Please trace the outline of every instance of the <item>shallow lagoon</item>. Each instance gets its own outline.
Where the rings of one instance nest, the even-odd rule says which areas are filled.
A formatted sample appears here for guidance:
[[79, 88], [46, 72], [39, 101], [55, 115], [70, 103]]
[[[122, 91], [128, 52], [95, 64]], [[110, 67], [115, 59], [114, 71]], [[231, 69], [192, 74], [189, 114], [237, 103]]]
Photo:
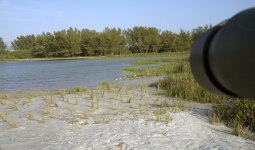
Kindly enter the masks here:
[[35, 90], [42, 90], [46, 89], [49, 90], [53, 90], [61, 88], [69, 88], [81, 86], [94, 86], [99, 83], [103, 81], [112, 81], [117, 78], [125, 76], [125, 73], [120, 68], [131, 66], [131, 62], [138, 60], [151, 59], [151, 57], [141, 57], [139, 58], [130, 58], [112, 59], [90, 60], [65, 60], [43, 61], [34, 61], [12, 62], [4, 62], [0, 63], [0, 91], [12, 91]]

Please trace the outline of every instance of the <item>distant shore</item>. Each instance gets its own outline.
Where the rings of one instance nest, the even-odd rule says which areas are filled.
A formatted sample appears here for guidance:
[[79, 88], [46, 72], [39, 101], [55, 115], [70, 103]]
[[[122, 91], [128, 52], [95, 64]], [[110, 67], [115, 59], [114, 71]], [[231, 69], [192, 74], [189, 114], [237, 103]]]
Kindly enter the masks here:
[[160, 56], [168, 56], [185, 55], [189, 53], [190, 52], [187, 51], [183, 52], [173, 52], [155, 53], [141, 53], [143, 54], [138, 53], [134, 54], [118, 55], [114, 55], [98, 56], [93, 56], [75, 57], [59, 57], [41, 58], [34, 58], [16, 59], [0, 59], [0, 62], [5, 62], [22, 61], [46, 61], [63, 60], [91, 60], [108, 59], [113, 59], [124, 58], [141, 57]]

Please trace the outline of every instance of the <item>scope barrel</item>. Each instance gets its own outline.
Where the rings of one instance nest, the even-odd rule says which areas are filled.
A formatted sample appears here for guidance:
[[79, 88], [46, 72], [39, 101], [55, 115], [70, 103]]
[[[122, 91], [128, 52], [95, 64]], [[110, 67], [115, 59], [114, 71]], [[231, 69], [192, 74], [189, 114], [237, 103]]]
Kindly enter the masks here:
[[255, 8], [251, 8], [241, 12], [206, 31], [193, 43], [191, 51], [190, 60], [191, 69], [194, 76], [198, 83], [207, 90], [218, 94], [231, 96], [236, 97], [244, 98], [255, 99]]

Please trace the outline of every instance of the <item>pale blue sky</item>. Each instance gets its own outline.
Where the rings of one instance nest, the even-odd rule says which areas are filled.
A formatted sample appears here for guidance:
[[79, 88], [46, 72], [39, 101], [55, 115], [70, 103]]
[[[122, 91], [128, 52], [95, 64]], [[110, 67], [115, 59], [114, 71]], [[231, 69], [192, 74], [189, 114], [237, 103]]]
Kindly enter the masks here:
[[0, 37], [3, 37], [8, 44], [19, 35], [36, 34], [43, 32], [50, 32], [63, 29], [70, 27], [95, 29], [98, 31], [102, 31], [106, 26], [111, 27], [130, 28], [134, 26], [151, 26], [156, 27], [162, 30], [170, 30], [178, 33], [181, 27], [186, 30], [191, 30], [191, 29], [201, 25], [210, 24], [214, 25], [223, 20], [232, 16], [241, 10], [255, 6], [255, 0], [0, 0]]

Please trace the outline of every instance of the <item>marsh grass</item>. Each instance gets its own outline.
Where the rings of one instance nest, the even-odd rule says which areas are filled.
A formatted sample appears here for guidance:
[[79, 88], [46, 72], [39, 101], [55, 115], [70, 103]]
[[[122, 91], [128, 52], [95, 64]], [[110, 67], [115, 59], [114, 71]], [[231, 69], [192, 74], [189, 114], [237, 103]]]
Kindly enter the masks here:
[[64, 89], [59, 89], [57, 92], [60, 96], [63, 101], [65, 100], [66, 92], [66, 90]]
[[216, 125], [220, 123], [221, 121], [221, 117], [215, 113], [212, 113], [209, 117], [209, 119], [211, 123], [212, 124]]
[[69, 102], [69, 96], [67, 96], [66, 101], [68, 104]]
[[167, 76], [164, 80], [159, 83], [163, 88], [167, 90], [167, 95], [172, 97], [183, 98], [181, 99], [196, 101], [202, 103], [219, 103], [224, 99], [229, 100], [230, 98], [229, 97], [219, 96], [208, 92], [201, 88], [195, 80], [191, 72], [189, 64], [188, 59], [180, 59], [176, 61], [178, 62], [174, 64], [173, 63], [173, 68], [172, 73]]
[[45, 124], [47, 119], [45, 115], [43, 114], [40, 115], [41, 119], [36, 120], [40, 123]]
[[98, 94], [101, 94], [102, 99], [103, 98], [105, 93], [103, 88], [99, 85], [97, 85], [96, 88], [96, 93], [98, 97]]
[[154, 112], [154, 117], [155, 119], [154, 120], [156, 125], [161, 119], [161, 116], [160, 109], [156, 108], [158, 109], [154, 110], [153, 114]]
[[26, 118], [29, 120], [34, 120], [34, 117], [33, 112], [27, 112], [26, 114]]
[[18, 100], [20, 100], [20, 99], [21, 96], [19, 92], [14, 92], [13, 94], [13, 98], [14, 98]]
[[5, 105], [7, 104], [7, 100], [3, 99], [0, 99], [0, 104]]
[[115, 146], [119, 149], [117, 150], [123, 150], [123, 143], [119, 143], [118, 145]]
[[133, 117], [135, 120], [139, 120], [139, 116], [141, 116], [138, 114], [141, 114], [135, 111], [133, 112], [132, 113]]
[[68, 120], [67, 121], [72, 124], [76, 124], [74, 123], [78, 122], [78, 119], [76, 115], [77, 107], [76, 107], [72, 105], [68, 104], [67, 109], [68, 110], [70, 115], [69, 114], [69, 118], [67, 118]]
[[[161, 88], [166, 89], [168, 96], [178, 98], [185, 100], [194, 101], [201, 103], [210, 103], [214, 104], [212, 112], [209, 117], [212, 124], [217, 124], [220, 122], [225, 122], [228, 126], [233, 127], [235, 135], [240, 135], [241, 128], [247, 128], [251, 131], [255, 131], [255, 102], [251, 100], [237, 99], [232, 98], [224, 96], [220, 96], [215, 94], [210, 93], [201, 88], [195, 80], [191, 72], [189, 64], [189, 60], [187, 58], [177, 59], [176, 63], [172, 63], [173, 67], [172, 71], [164, 80], [159, 82]], [[180, 101], [174, 103], [174, 107], [175, 111], [183, 110], [184, 106], [183, 105]]]
[[132, 93], [134, 99], [135, 97], [135, 93], [134, 88], [132, 88]]
[[113, 95], [114, 94], [110, 95], [109, 99], [112, 107], [112, 110], [116, 111], [117, 109], [117, 101]]
[[33, 100], [33, 93], [31, 92], [27, 92], [26, 97], [26, 101], [27, 105], [31, 106], [30, 105], [32, 104]]
[[79, 97], [77, 96], [75, 96], [75, 105], [78, 105], [79, 103]]
[[105, 94], [105, 92], [103, 88], [101, 91], [102, 98], [104, 98]]
[[20, 99], [17, 99], [13, 102], [17, 105], [20, 103]]
[[0, 95], [0, 99], [7, 100], [8, 98], [8, 94], [6, 92], [2, 92]]
[[127, 102], [129, 105], [129, 107], [133, 107], [132, 106], [133, 101], [131, 97], [130, 96], [127, 100]]
[[8, 102], [10, 103], [7, 103], [5, 104], [14, 110], [17, 111], [19, 110], [18, 105], [14, 102]]
[[84, 119], [88, 119], [89, 116], [86, 110], [83, 110], [82, 113], [81, 118]]
[[51, 108], [52, 107], [50, 107], [46, 105], [43, 110], [43, 115], [47, 116], [51, 118], [55, 117], [55, 115]]
[[158, 105], [154, 106], [153, 116], [154, 118], [154, 123], [156, 124], [160, 122], [165, 122], [167, 124], [171, 123], [171, 116], [169, 111], [168, 113], [169, 107], [169, 105], [165, 102], [167, 101], [164, 101], [162, 102]]
[[165, 118], [166, 124], [170, 124], [172, 120], [170, 114], [166, 114], [168, 115], [165, 115]]
[[243, 126], [242, 121], [239, 116], [235, 116], [237, 117], [233, 120], [233, 134], [237, 136], [241, 136], [243, 132]]
[[99, 82], [98, 86], [104, 88], [102, 89], [111, 90], [111, 86], [112, 87], [110, 83], [106, 81], [104, 81], [100, 83]]
[[[142, 85], [136, 88], [126, 87], [124, 85], [112, 86], [106, 82], [101, 85], [97, 85], [96, 89], [91, 88], [88, 92], [88, 95], [84, 96], [83, 97], [89, 100], [86, 104], [90, 104], [90, 108], [88, 110], [93, 112], [100, 108], [101, 96], [109, 100], [111, 109], [117, 114], [123, 114], [131, 110], [136, 110], [132, 114], [135, 120], [139, 120], [140, 118], [144, 118], [147, 124], [152, 116], [152, 110], [148, 104], [147, 98], [150, 97], [148, 85]], [[81, 119], [88, 119], [88, 112], [77, 109], [83, 107], [80, 105], [84, 104], [80, 101], [82, 97], [80, 94], [80, 90], [70, 90], [60, 89], [54, 92], [44, 91], [40, 91], [39, 95], [33, 98], [37, 93], [25, 92], [21, 100], [25, 99], [25, 104], [31, 105], [37, 98], [43, 101], [45, 105], [41, 111], [39, 116], [35, 115], [32, 111], [28, 112], [25, 112], [24, 118], [28, 120], [34, 120], [40, 123], [46, 123], [47, 119], [51, 118], [69, 122], [69, 123], [74, 124]], [[161, 103], [162, 107], [157, 110], [159, 114], [159, 121], [165, 121], [165, 107]], [[12, 104], [12, 109], [15, 110], [15, 105], [20, 107], [17, 102], [13, 103], [11, 101], [3, 100], [8, 102], [7, 105], [11, 106]], [[7, 120], [3, 113], [2, 112], [0, 118], [4, 121]], [[59, 114], [56, 112], [64, 108], [64, 111]], [[75, 94], [68, 94], [68, 90], [69, 91], [76, 92]], [[66, 105], [68, 107], [63, 107], [62, 105]]]
[[18, 127], [16, 122], [15, 121], [10, 123], [11, 128], [17, 128]]
[[123, 99], [122, 94], [119, 95], [119, 99], [122, 103]]
[[99, 109], [99, 97], [97, 91], [96, 94], [96, 109]]
[[161, 107], [160, 108], [162, 116], [163, 114], [167, 114], [169, 108], [167, 102], [165, 101], [161, 103]]
[[94, 98], [94, 93], [93, 89], [91, 89], [90, 96], [89, 100], [91, 105], [91, 111], [93, 111], [94, 113], [95, 109]]
[[13, 119], [9, 119], [8, 124], [9, 124], [11, 128], [17, 128], [18, 127], [17, 122]]
[[164, 63], [175, 62], [176, 57], [175, 59], [175, 57], [170, 57], [172, 58], [163, 58], [157, 59], [143, 60], [139, 60], [131, 63], [134, 65], [155, 65], [160, 63]]
[[160, 82], [159, 82], [155, 85], [157, 85], [157, 92], [159, 95], [161, 84], [160, 86]]
[[175, 100], [173, 106], [174, 112], [177, 112], [184, 111], [185, 108], [184, 103], [184, 102], [179, 100]]
[[70, 95], [72, 93], [76, 94], [80, 94], [82, 97], [83, 92], [84, 92], [88, 89], [85, 87], [74, 87], [74, 88], [70, 90]]
[[4, 112], [0, 112], [0, 116], [2, 121], [5, 122], [7, 122], [8, 114], [6, 111], [2, 111]]
[[10, 124], [8, 125], [12, 128], [17, 128], [17, 124], [15, 120], [16, 119], [11, 118], [6, 111], [2, 111], [4, 112], [0, 112], [0, 119], [5, 123]]
[[74, 123], [78, 122], [78, 120], [75, 115], [72, 115], [70, 119], [71, 119], [70, 122], [72, 124], [76, 124]]
[[144, 77], [159, 76], [169, 74], [174, 68], [174, 67], [173, 63], [169, 63], [165, 64], [162, 64], [158, 66], [134, 66], [123, 68], [122, 69], [122, 70], [130, 72], [134, 73], [130, 75], [127, 75], [127, 78], [131, 78]]
[[[144, 114], [146, 119], [149, 120], [150, 113], [148, 105], [145, 105], [142, 107], [143, 111]], [[141, 112], [141, 111], [140, 110], [140, 112]]]
[[52, 94], [49, 101], [49, 104], [54, 107], [58, 107], [58, 105], [56, 101], [56, 100]]
[[127, 103], [130, 103], [128, 104], [132, 103], [132, 98], [129, 97], [127, 100]]

